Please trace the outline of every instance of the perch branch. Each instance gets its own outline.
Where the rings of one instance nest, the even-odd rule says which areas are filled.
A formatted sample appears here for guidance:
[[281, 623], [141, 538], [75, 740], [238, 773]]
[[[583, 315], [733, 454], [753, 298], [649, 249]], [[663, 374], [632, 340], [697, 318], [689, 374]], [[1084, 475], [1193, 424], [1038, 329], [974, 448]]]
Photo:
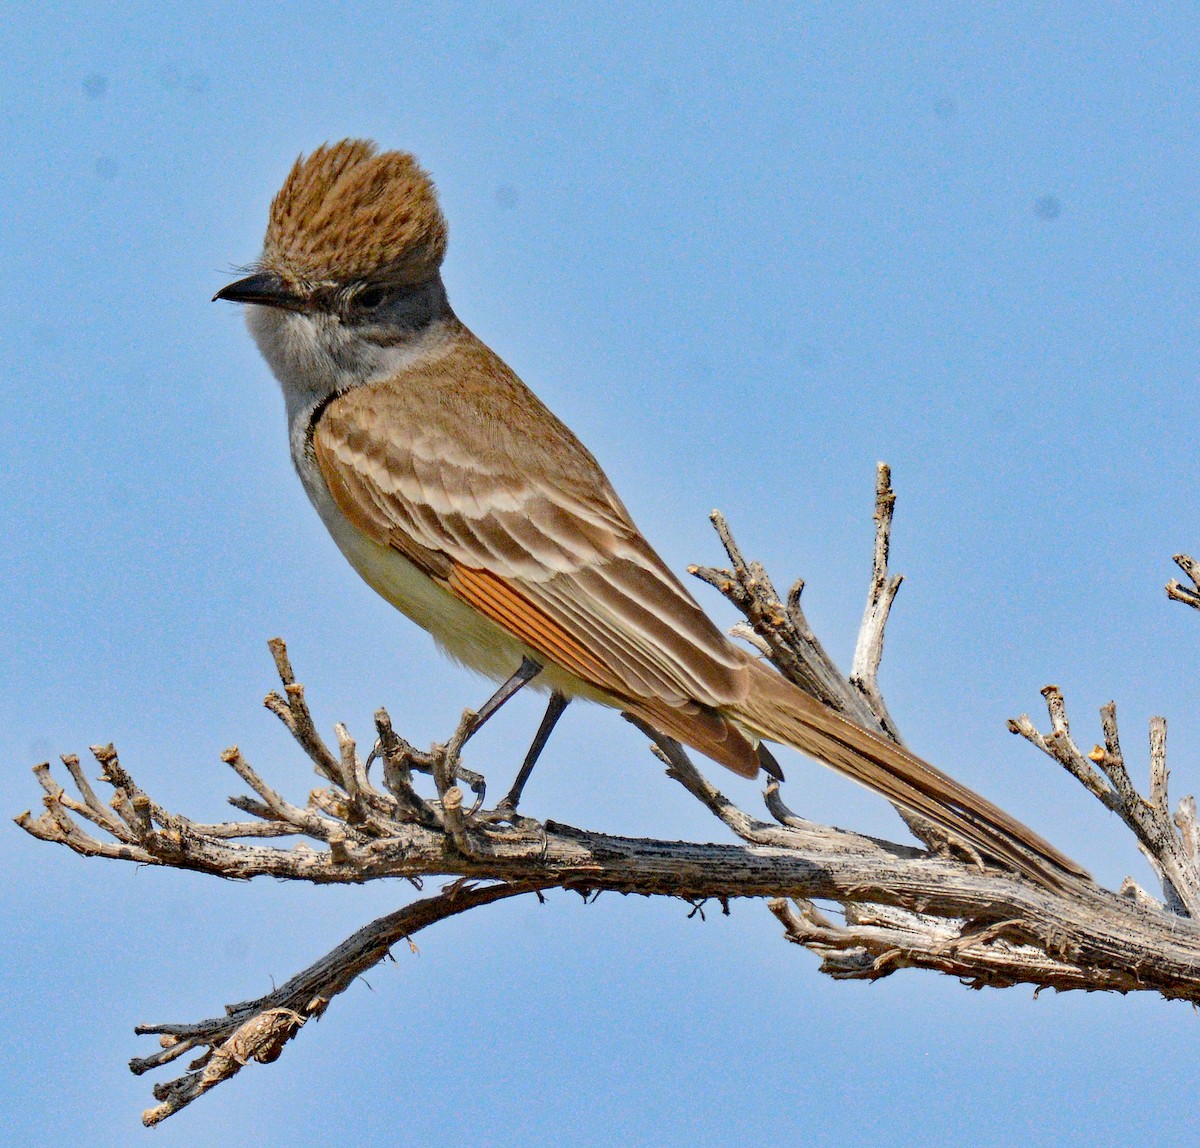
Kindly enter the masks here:
[[[79, 853], [242, 878], [270, 876], [321, 883], [358, 883], [378, 878], [459, 878], [442, 895], [422, 899], [365, 927], [272, 994], [227, 1008], [227, 1016], [195, 1023], [142, 1026], [138, 1033], [160, 1036], [161, 1050], [131, 1063], [134, 1072], [149, 1071], [198, 1050], [185, 1075], [154, 1089], [159, 1104], [144, 1117], [155, 1124], [239, 1071], [248, 1060], [268, 1061], [360, 973], [388, 955], [389, 946], [437, 920], [501, 898], [558, 888], [585, 895], [606, 891], [675, 897], [698, 907], [706, 900], [762, 899], [781, 921], [786, 938], [820, 955], [824, 972], [841, 979], [876, 979], [905, 967], [933, 969], [972, 984], [1145, 991], [1200, 1004], [1200, 829], [1191, 797], [1169, 816], [1164, 721], [1151, 722], [1149, 799], [1140, 798], [1126, 770], [1112, 705], [1102, 711], [1103, 746], [1085, 754], [1072, 741], [1063, 698], [1052, 686], [1045, 691], [1051, 729], [1044, 735], [1023, 715], [1011, 727], [1067, 768], [1095, 798], [1120, 815], [1162, 877], [1166, 906], [1127, 880], [1117, 894], [1080, 882], [1053, 893], [1005, 870], [816, 824], [794, 814], [773, 780], [764, 795], [768, 821], [741, 809], [702, 775], [678, 743], [635, 721], [672, 778], [703, 804], [738, 841], [712, 844], [631, 838], [464, 808], [461, 781], [482, 800], [485, 780], [459, 760], [473, 716], [468, 710], [449, 740], [419, 751], [397, 734], [385, 709], [375, 713], [375, 746], [364, 762], [347, 728], [335, 726], [336, 751], [320, 736], [282, 640], [270, 644], [282, 688], [265, 699], [323, 781], [299, 806], [265, 782], [235, 746], [221, 756], [250, 791], [229, 799], [249, 820], [204, 825], [166, 810], [137, 785], [110, 745], [92, 748], [110, 797], [102, 802], [73, 755], [62, 758], [74, 793], [60, 785], [46, 762], [34, 768], [43, 791], [42, 812], [16, 818], [26, 832]], [[867, 605], [849, 678], [836, 670], [800, 609], [801, 581], [782, 603], [762, 566], [746, 560], [722, 516], [712, 516], [731, 569], [693, 568], [743, 611], [745, 632], [785, 675], [868, 728], [899, 740], [877, 682], [887, 616], [901, 580], [887, 566], [894, 497], [888, 469], [877, 470], [874, 553]], [[417, 774], [431, 778], [433, 794], [417, 792]], [[816, 900], [838, 905], [836, 914], [817, 908]], [[1176, 559], [1195, 581], [1196, 564]]]
[[[475, 847], [464, 853], [447, 832], [397, 820], [401, 833], [389, 838], [356, 817], [348, 800], [328, 799], [321, 814], [291, 806], [259, 781], [264, 816], [287, 819], [297, 834], [326, 844], [326, 848], [278, 848], [201, 833], [198, 826], [174, 815], [170, 833], [157, 824], [161, 809], [150, 801], [152, 824], [126, 852], [107, 855], [235, 876], [274, 875], [320, 882], [358, 882], [380, 876], [415, 878], [442, 875], [499, 882], [515, 891], [561, 888], [588, 894], [599, 890], [671, 896], [696, 904], [706, 899], [767, 898], [801, 906], [818, 899], [841, 903], [848, 933], [806, 933], [787, 917], [788, 935], [824, 956], [826, 970], [840, 977], [876, 978], [903, 966], [937, 969], [981, 984], [1156, 991], [1167, 998], [1200, 1001], [1200, 926], [1137, 899], [1083, 884], [1057, 895], [1003, 870], [988, 869], [799, 820], [775, 796], [769, 801], [777, 823], [761, 822], [742, 811], [701, 776], [677, 745], [657, 738], [672, 775], [705, 802], [743, 841], [739, 844], [700, 844], [619, 837], [524, 818], [519, 827], [476, 821], [467, 828]], [[279, 1008], [305, 1018], [306, 1010], [272, 996], [256, 1003], [252, 1027], [238, 1038], [276, 1049], [299, 1025]], [[19, 819], [26, 830], [84, 853], [100, 852], [82, 834], [65, 831], [62, 820], [71, 820], [57, 793], [47, 790], [42, 817]], [[230, 1065], [187, 1080], [182, 1096], [192, 1097], [227, 1076]], [[343, 810], [340, 837], [329, 828], [335, 806]], [[233, 1032], [201, 1027], [223, 1043]], [[163, 1033], [181, 1038], [195, 1030], [177, 1027]], [[344, 959], [341, 948], [329, 956], [331, 969]], [[161, 1062], [152, 1056], [136, 1063], [147, 1069]]]

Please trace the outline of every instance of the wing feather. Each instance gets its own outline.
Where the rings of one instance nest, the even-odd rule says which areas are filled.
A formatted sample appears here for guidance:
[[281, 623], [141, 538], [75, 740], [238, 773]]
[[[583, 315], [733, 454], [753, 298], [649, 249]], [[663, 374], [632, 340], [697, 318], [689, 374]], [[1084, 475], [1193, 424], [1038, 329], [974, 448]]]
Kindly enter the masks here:
[[[314, 456], [338, 507], [368, 537], [398, 550], [436, 580], [531, 647], [597, 688], [656, 706], [713, 708], [742, 699], [748, 688], [746, 658], [717, 629], [643, 539], [591, 454], [484, 348], [471, 363], [451, 355], [367, 387], [354, 388], [327, 404], [311, 432]], [[538, 417], [520, 426], [523, 410]]]

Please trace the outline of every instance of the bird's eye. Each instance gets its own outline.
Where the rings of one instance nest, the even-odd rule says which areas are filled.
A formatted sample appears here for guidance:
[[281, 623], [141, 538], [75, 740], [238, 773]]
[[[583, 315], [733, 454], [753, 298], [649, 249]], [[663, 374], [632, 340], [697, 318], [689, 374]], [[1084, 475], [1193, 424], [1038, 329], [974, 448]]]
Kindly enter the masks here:
[[382, 286], [368, 286], [357, 293], [353, 300], [355, 308], [361, 311], [370, 311], [376, 309], [385, 301], [386, 293]]

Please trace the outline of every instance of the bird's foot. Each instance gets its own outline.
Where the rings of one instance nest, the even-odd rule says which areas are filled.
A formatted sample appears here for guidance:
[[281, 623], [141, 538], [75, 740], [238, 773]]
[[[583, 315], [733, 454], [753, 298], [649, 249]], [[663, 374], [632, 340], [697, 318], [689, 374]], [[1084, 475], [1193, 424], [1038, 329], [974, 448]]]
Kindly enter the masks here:
[[480, 811], [474, 818], [476, 823], [487, 825], [502, 825], [507, 824], [517, 828], [531, 827], [537, 825], [536, 820], [522, 815], [518, 813], [516, 804], [507, 797], [492, 809]]

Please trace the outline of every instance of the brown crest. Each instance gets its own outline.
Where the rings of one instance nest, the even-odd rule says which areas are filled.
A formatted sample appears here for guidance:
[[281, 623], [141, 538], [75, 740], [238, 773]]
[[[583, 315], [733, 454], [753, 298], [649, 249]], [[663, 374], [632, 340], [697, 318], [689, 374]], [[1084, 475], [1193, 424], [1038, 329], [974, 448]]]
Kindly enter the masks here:
[[411, 285], [428, 280], [442, 263], [447, 245], [447, 228], [432, 181], [411, 154], [398, 151], [379, 152], [372, 141], [348, 139], [321, 147], [298, 159], [272, 203], [261, 265], [299, 284], [343, 283], [367, 278]]

